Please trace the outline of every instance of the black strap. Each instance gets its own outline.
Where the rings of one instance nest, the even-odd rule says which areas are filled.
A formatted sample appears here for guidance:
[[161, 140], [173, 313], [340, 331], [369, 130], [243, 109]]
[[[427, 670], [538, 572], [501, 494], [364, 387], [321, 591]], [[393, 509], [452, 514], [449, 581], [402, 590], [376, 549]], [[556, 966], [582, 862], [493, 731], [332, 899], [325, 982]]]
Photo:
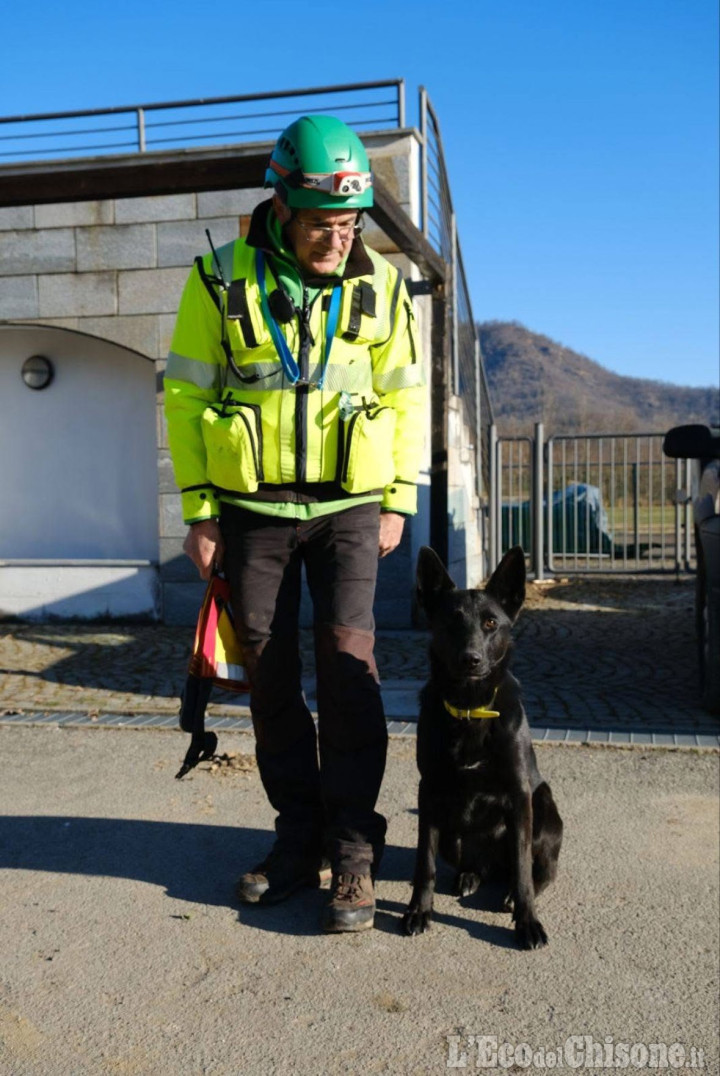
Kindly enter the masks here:
[[359, 334], [361, 324], [362, 310], [362, 291], [360, 285], [354, 285], [352, 295], [349, 320], [347, 329], [343, 333], [343, 339], [350, 341], [356, 340]]
[[185, 731], [191, 733], [191, 742], [180, 769], [175, 777], [181, 779], [200, 762], [208, 760], [215, 754], [218, 741], [215, 732], [205, 732], [205, 710], [209, 699], [213, 680], [197, 677], [191, 674], [187, 679], [182, 695], [180, 715], [180, 727]]
[[247, 295], [247, 278], [240, 278], [232, 281], [228, 288], [227, 309], [227, 316], [229, 320], [238, 320], [242, 330], [245, 343], [248, 348], [254, 348], [258, 346], [257, 340], [251, 320]]
[[376, 316], [376, 294], [374, 289], [368, 281], [363, 281], [359, 284], [361, 295], [361, 310], [364, 315], [375, 318]]
[[194, 264], [197, 268], [202, 281], [211, 297], [214, 304], [221, 313], [222, 311], [222, 305], [216, 287], [222, 283], [217, 277], [209, 275], [206, 271], [202, 257], [199, 256], [195, 258]]

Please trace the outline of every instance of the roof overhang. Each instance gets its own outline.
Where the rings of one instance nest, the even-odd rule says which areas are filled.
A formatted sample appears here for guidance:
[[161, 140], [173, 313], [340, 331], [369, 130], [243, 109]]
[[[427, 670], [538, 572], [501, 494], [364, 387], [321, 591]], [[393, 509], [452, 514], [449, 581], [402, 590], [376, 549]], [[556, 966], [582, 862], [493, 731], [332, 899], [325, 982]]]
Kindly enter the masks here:
[[[37, 161], [22, 164], [0, 165], [0, 207], [108, 199], [262, 187], [269, 150], [267, 142], [205, 149], [190, 149], [73, 159]], [[367, 212], [403, 254], [416, 264], [424, 276], [434, 284], [441, 284], [446, 278], [445, 263], [407, 214], [398, 204], [380, 178], [374, 177], [374, 206]]]

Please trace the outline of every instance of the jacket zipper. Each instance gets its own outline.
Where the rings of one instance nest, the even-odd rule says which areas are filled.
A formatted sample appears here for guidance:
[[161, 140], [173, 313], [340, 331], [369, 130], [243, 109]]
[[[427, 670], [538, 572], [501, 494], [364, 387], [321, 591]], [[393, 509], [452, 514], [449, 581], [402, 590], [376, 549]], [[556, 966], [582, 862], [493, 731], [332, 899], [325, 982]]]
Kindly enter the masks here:
[[[297, 482], [302, 483], [306, 481], [307, 467], [307, 419], [309, 386], [305, 385], [297, 385], [295, 391], [295, 444], [296, 450], [295, 477]], [[299, 345], [298, 366], [300, 379], [307, 381], [309, 374], [309, 356], [313, 341], [310, 329], [310, 308], [308, 290], [303, 286], [302, 308], [299, 315]]]

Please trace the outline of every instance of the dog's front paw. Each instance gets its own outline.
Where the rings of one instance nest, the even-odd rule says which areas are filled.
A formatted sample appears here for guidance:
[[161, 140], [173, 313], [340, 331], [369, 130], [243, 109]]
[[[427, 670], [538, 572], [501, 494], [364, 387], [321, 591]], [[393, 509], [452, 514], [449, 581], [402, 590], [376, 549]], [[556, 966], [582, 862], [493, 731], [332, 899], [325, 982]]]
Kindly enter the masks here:
[[418, 908], [409, 907], [402, 919], [402, 929], [403, 933], [409, 936], [417, 935], [423, 933], [429, 929], [431, 925], [432, 914], [431, 910], [424, 911]]
[[516, 939], [521, 949], [535, 949], [543, 947], [548, 944], [548, 937], [542, 925], [538, 919], [532, 916], [526, 916], [516, 919], [515, 928]]

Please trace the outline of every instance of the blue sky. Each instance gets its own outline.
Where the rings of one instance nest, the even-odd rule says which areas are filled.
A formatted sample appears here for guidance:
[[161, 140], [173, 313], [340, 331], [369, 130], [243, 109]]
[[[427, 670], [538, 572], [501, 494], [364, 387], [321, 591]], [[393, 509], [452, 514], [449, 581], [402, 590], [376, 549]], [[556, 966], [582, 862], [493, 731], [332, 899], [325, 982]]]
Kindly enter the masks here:
[[39, 0], [4, 7], [0, 49], [0, 115], [56, 111], [390, 78], [406, 79], [409, 120], [415, 121], [418, 86], [426, 86], [440, 123], [475, 319], [518, 320], [620, 373], [690, 385], [714, 385], [719, 381], [718, 256], [718, 6], [715, 0], [463, 0], [454, 3], [320, 0], [241, 0], [228, 4], [127, 0], [121, 5], [69, 0], [65, 5]]

